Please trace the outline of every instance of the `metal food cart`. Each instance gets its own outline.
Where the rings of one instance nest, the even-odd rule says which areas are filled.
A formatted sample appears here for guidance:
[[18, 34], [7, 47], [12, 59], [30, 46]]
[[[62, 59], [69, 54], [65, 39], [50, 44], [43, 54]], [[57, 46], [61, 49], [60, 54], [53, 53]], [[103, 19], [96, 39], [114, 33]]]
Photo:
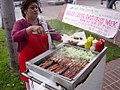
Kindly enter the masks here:
[[[105, 48], [100, 52], [96, 52], [92, 51], [91, 52], [96, 55], [95, 56], [87, 65], [75, 75], [75, 77], [71, 78], [66, 77], [62, 75], [52, 72], [51, 71], [40, 67], [39, 64], [45, 61], [49, 58], [60, 49], [66, 46], [73, 47], [66, 44], [61, 43], [55, 48], [57, 49], [51, 49], [38, 56], [27, 62], [26, 61], [26, 65], [28, 69], [26, 72], [22, 73], [25, 76], [29, 78], [29, 79], [31, 90], [102, 90], [103, 79], [104, 75], [104, 67], [106, 59], [106, 55], [107, 47], [103, 47]], [[86, 51], [91, 51], [86, 49], [85, 49], [79, 46], [77, 46], [77, 48], [78, 48], [82, 49]], [[76, 49], [76, 45], [75, 47]]]

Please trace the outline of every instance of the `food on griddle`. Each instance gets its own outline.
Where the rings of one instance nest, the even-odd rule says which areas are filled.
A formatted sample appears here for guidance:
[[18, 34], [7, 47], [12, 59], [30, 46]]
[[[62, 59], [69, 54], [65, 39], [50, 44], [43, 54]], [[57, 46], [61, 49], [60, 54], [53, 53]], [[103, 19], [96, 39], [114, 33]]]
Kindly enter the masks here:
[[67, 69], [70, 69], [67, 67], [62, 67], [64, 68], [60, 70], [55, 73], [62, 75]]
[[76, 73], [78, 73], [84, 68], [87, 63], [85, 62], [81, 62], [79, 65], [79, 67], [77, 67], [72, 70], [73, 72], [74, 73], [69, 73], [68, 77], [71, 78], [72, 78], [78, 74]]
[[63, 56], [61, 60], [59, 57], [59, 61], [56, 57], [57, 60], [55, 60], [55, 56], [53, 59], [53, 57], [40, 64], [39, 66], [46, 69], [58, 74], [62, 75], [69, 78], [74, 78], [80, 71], [81, 70], [82, 70], [84, 66], [89, 62], [85, 61], [81, 61], [73, 60], [72, 58], [66, 57], [64, 55], [64, 58]]
[[48, 60], [41, 64], [39, 66], [43, 68], [46, 68], [50, 66], [54, 63], [54, 61], [49, 59], [50, 60]]
[[95, 58], [95, 54], [90, 51], [87, 51], [83, 49], [72, 47], [66, 47], [62, 48], [57, 52], [54, 54], [47, 60], [39, 65], [41, 67], [57, 74], [59, 74], [63, 76], [67, 77], [71, 79], [75, 77], [90, 61], [93, 60], [94, 56]]
[[[75, 59], [78, 60], [82, 60], [80, 59], [85, 60], [89, 62], [92, 60], [93, 60], [93, 58], [97, 55], [95, 54], [91, 51], [88, 51], [81, 48], [67, 47], [63, 47], [65, 48], [61, 48], [61, 52], [62, 54]], [[71, 54], [71, 52], [72, 52], [72, 53]]]
[[47, 68], [48, 70], [52, 71], [58, 68], [59, 67], [59, 63], [58, 65], [57, 63]]

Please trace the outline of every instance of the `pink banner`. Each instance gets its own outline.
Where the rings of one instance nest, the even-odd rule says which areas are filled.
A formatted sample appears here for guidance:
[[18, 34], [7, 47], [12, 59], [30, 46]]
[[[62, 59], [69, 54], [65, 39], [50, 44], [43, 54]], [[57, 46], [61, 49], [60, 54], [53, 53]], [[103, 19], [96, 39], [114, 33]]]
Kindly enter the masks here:
[[117, 32], [119, 27], [120, 21], [120, 13], [118, 11], [106, 9], [104, 8], [98, 8], [87, 6], [78, 5], [68, 4], [65, 11], [63, 18], [63, 20], [62, 21], [66, 23], [70, 24], [83, 29], [97, 34], [108, 38], [113, 38]]

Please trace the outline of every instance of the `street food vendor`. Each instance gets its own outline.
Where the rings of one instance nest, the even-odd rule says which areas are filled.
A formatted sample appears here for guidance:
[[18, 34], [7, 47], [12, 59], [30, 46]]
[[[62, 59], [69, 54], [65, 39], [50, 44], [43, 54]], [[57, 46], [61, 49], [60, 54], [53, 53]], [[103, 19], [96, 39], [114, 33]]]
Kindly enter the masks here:
[[[28, 61], [40, 54], [44, 52], [49, 49], [49, 43], [48, 34], [45, 33], [45, 30], [41, 22], [43, 21], [38, 18], [38, 0], [23, 0], [22, 4], [21, 5], [21, 10], [23, 18], [15, 22], [13, 27], [12, 34], [11, 33], [13, 41], [17, 43], [17, 50], [19, 54], [18, 56], [18, 60], [20, 69], [20, 73], [24, 72], [26, 69], [26, 64], [25, 66], [26, 61]], [[61, 38], [60, 34], [50, 34], [52, 40], [57, 40], [57, 41], [61, 40]], [[21, 75], [22, 79], [26, 82], [26, 86], [27, 90], [31, 90], [30, 89], [29, 83], [27, 78]], [[51, 27], [47, 22], [47, 26], [48, 30], [52, 28]], [[36, 34], [32, 33], [34, 32], [38, 33]]]

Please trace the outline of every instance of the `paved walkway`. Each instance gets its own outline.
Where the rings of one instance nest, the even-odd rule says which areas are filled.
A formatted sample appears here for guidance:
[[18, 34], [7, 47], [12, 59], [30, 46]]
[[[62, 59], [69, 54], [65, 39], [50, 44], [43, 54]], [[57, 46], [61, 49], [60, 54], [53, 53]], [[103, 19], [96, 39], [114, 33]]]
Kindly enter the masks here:
[[106, 63], [105, 71], [104, 82], [103, 86], [103, 90], [120, 90], [120, 58], [119, 58], [115, 60], [113, 60], [110, 62]]

